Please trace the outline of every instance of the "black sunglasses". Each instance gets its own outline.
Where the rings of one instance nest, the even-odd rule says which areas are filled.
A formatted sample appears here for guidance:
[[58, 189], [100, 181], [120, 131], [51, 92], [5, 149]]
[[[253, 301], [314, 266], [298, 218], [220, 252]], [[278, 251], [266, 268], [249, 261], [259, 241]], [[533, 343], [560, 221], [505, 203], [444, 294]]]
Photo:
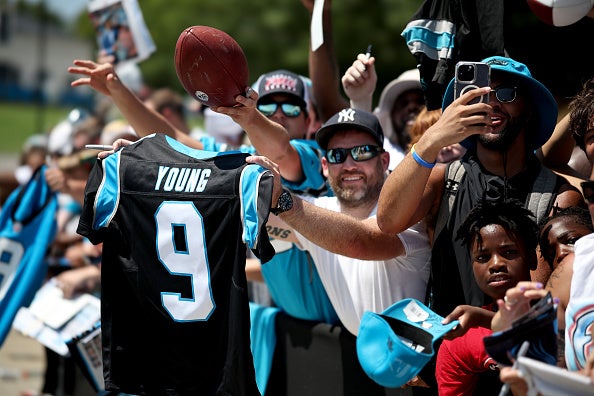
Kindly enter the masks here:
[[325, 156], [329, 163], [336, 164], [345, 162], [349, 153], [352, 157], [354, 161], [360, 162], [369, 160], [375, 157], [380, 153], [384, 151], [383, 149], [377, 146], [371, 145], [363, 145], [350, 148], [336, 148], [327, 150]]
[[272, 116], [277, 110], [280, 107], [283, 114], [288, 117], [297, 117], [302, 113], [303, 109], [299, 105], [288, 102], [269, 102], [267, 103], [261, 103], [257, 104], [258, 110], [267, 117]]
[[594, 204], [594, 181], [590, 180], [591, 181], [587, 181], [581, 182], [581, 186], [583, 195], [586, 202], [590, 204]]
[[509, 103], [513, 102], [516, 98], [517, 92], [517, 87], [513, 86], [500, 86], [491, 90], [494, 92], [497, 99], [500, 103]]

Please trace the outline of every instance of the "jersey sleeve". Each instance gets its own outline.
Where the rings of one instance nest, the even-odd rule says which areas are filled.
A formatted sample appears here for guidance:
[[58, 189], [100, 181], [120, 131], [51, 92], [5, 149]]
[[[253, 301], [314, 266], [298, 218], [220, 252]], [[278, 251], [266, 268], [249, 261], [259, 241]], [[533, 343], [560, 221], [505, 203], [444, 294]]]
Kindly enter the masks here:
[[114, 215], [119, 201], [119, 167], [120, 153], [118, 152], [96, 162], [91, 171], [85, 189], [84, 202], [77, 229], [77, 233], [89, 239], [94, 245], [103, 242], [105, 230]]
[[317, 145], [315, 141], [299, 140], [291, 140], [291, 144], [298, 152], [304, 174], [304, 178], [302, 182], [296, 183], [283, 179], [283, 184], [288, 188], [297, 193], [306, 193], [313, 196], [323, 196], [329, 193], [325, 177], [323, 176], [321, 164], [321, 158], [324, 152]]
[[249, 165], [244, 168], [241, 176], [240, 185], [241, 200], [242, 202], [243, 240], [247, 247], [251, 249], [256, 256], [263, 263], [267, 262], [274, 256], [275, 251], [269, 239], [266, 228], [271, 206], [274, 179], [272, 173], [266, 169], [256, 165]]

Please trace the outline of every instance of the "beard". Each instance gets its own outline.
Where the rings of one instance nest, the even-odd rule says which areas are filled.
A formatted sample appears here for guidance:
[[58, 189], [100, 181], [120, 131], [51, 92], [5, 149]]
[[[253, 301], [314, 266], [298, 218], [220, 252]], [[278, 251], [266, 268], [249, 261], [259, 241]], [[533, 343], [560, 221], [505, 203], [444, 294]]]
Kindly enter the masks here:
[[[344, 173], [335, 178], [331, 177], [328, 180], [332, 190], [341, 204], [348, 207], [353, 207], [373, 203], [377, 203], [381, 189], [384, 183], [385, 177], [382, 166], [380, 161], [378, 161], [379, 168], [371, 178], [365, 179], [368, 181], [362, 186], [345, 186], [340, 181], [342, 176], [349, 175]], [[380, 175], [380, 177], [375, 177], [375, 175]]]
[[502, 152], [506, 151], [517, 138], [522, 130], [526, 128], [528, 123], [528, 117], [520, 117], [518, 118], [510, 118], [506, 127], [498, 134], [479, 135], [478, 140], [484, 147], [490, 150]]
[[415, 118], [415, 115], [409, 113], [405, 118], [397, 121], [393, 119], [392, 121], [393, 131], [393, 136], [389, 137], [391, 142], [399, 145], [403, 148], [406, 148], [411, 141], [411, 136], [410, 131], [412, 127], [412, 124], [409, 124], [408, 121]]

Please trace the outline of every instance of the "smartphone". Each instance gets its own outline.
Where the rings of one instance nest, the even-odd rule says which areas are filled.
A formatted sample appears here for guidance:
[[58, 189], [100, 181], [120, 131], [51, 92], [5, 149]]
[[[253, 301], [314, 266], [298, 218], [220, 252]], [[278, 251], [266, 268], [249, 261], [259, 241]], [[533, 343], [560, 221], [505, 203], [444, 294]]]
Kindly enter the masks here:
[[[454, 93], [454, 99], [456, 99], [468, 91], [474, 89], [481, 87], [485, 87], [490, 85], [490, 67], [487, 63], [479, 62], [459, 61], [456, 65], [455, 70]], [[489, 99], [489, 94], [486, 94], [472, 100], [467, 104], [472, 104], [481, 102], [488, 103]]]

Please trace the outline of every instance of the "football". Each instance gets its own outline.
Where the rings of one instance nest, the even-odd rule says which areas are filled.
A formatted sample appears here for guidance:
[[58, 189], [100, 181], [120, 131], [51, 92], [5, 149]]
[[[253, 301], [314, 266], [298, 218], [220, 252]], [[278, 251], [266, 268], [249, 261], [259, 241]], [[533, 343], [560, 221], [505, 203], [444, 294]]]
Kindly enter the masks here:
[[532, 12], [541, 20], [549, 25], [558, 26], [565, 26], [570, 25], [578, 21], [587, 15], [594, 5], [594, 0], [526, 0]]
[[224, 106], [228, 107], [236, 105], [235, 96], [244, 94], [248, 86], [249, 74], [247, 60], [241, 47], [232, 37], [225, 32], [209, 26], [192, 26], [185, 29], [180, 35], [177, 41], [175, 51], [175, 66], [177, 75], [180, 82], [189, 95], [208, 107]]

